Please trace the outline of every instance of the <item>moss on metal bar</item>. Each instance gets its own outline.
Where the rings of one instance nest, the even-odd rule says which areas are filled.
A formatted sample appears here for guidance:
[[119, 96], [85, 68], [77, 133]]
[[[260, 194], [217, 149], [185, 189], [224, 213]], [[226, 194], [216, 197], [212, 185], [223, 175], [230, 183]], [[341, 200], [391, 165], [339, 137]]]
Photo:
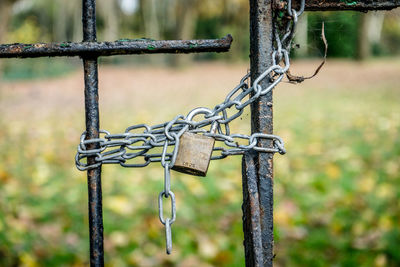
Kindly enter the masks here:
[[112, 42], [84, 42], [78, 43], [66, 42], [60, 43], [14, 44], [0, 45], [0, 58], [23, 58], [46, 57], [77, 56], [83, 57], [90, 56], [109, 56], [116, 55], [139, 54], [172, 53], [189, 53], [212, 52], [225, 52], [229, 51], [232, 41], [232, 36], [228, 35], [220, 39], [194, 40], [177, 40], [159, 41], [148, 39], [123, 39]]
[[[324, 1], [316, 0], [305, 0], [305, 11], [329, 11], [338, 10], [336, 11], [345, 10], [366, 11], [373, 10], [390, 10], [396, 8], [400, 6], [400, 0], [346, 0], [322, 0]], [[284, 7], [284, 0], [275, 0], [275, 8], [280, 9]], [[293, 0], [293, 7], [298, 10], [300, 0]]]

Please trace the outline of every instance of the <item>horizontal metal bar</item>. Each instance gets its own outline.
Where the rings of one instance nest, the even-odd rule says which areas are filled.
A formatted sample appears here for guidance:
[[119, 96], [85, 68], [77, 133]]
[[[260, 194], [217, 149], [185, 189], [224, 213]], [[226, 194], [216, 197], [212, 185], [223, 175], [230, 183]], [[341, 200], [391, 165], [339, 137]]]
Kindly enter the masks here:
[[110, 56], [117, 55], [140, 54], [173, 53], [173, 54], [184, 53], [217, 52], [225, 52], [229, 51], [232, 41], [232, 36], [228, 35], [223, 38], [219, 39], [191, 40], [167, 40], [159, 41], [148, 39], [121, 39], [114, 42], [86, 42], [76, 43], [70, 42], [60, 43], [14, 44], [0, 45], [0, 58], [25, 58], [48, 57], [75, 56], [87, 57], [96, 56]]
[[[305, 11], [328, 11], [353, 10], [358, 11], [381, 10], [390, 10], [396, 8], [400, 6], [400, 0], [323, 0], [325, 1], [317, 0], [305, 0]], [[282, 0], [275, 0], [275, 9], [283, 9], [286, 1]], [[299, 7], [300, 0], [293, 0], [293, 8], [298, 9]]]

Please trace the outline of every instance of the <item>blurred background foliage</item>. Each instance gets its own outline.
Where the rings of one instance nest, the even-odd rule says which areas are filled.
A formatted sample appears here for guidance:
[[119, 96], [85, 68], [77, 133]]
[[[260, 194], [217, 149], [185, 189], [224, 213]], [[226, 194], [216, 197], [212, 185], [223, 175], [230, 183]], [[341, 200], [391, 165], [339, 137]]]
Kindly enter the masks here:
[[[192, 56], [179, 56], [163, 55], [138, 57], [135, 62], [141, 64], [146, 62], [174, 66], [188, 65], [193, 59], [201, 60], [222, 59], [230, 61], [247, 60], [249, 48], [248, 23], [248, 0], [166, 0], [162, 1], [152, 0], [98, 0], [98, 41], [111, 41], [123, 38], [182, 39], [203, 38], [219, 38], [229, 33], [234, 36], [234, 43], [229, 54], [200, 54]], [[301, 19], [296, 39], [300, 47], [294, 54], [299, 57], [321, 57], [323, 49], [321, 38], [321, 26], [324, 21], [329, 47], [328, 57], [343, 57], [364, 60], [372, 56], [389, 56], [400, 53], [399, 43], [400, 37], [400, 19], [399, 10], [388, 12], [357, 13], [353, 12], [316, 12], [307, 14]], [[48, 0], [3, 0], [0, 4], [0, 43], [7, 43], [22, 42], [22, 43], [68, 41], [82, 41], [80, 1]], [[64, 73], [62, 66], [56, 69], [48, 69], [45, 64], [37, 67], [27, 63], [21, 70], [11, 60], [3, 60], [3, 71], [6, 79], [16, 79], [19, 72], [22, 79]], [[125, 56], [103, 59], [103, 63], [129, 63]], [[70, 66], [66, 66], [68, 71]]]
[[[294, 50], [296, 58], [318, 58], [322, 57], [321, 25], [324, 21], [329, 47], [328, 57], [365, 61], [361, 64], [341, 60], [315, 83], [310, 82], [289, 91], [287, 83], [277, 94], [275, 128], [287, 143], [288, 155], [276, 158], [275, 211], [276, 266], [400, 266], [400, 117], [399, 64], [392, 61], [400, 52], [400, 12], [396, 11], [363, 13], [345, 12], [308, 13], [300, 23], [296, 39], [301, 48]], [[82, 77], [78, 75], [81, 64], [78, 59], [36, 59], [32, 60], [0, 60], [3, 75], [0, 87], [0, 266], [87, 266], [88, 237], [87, 224], [87, 192], [85, 174], [76, 170], [73, 161], [76, 144], [83, 126]], [[108, 41], [123, 38], [183, 39], [198, 38], [218, 38], [230, 33], [235, 39], [230, 53], [177, 56], [166, 55], [102, 58], [102, 65], [123, 65], [116, 73], [108, 70], [112, 78], [100, 78], [102, 90], [101, 117], [104, 127], [113, 132], [120, 132], [125, 126], [140, 122], [158, 123], [199, 105], [213, 106], [246, 70], [249, 48], [247, 0], [118, 0], [98, 0], [98, 41]], [[164, 233], [157, 216], [156, 197], [162, 186], [162, 169], [156, 165], [140, 170], [124, 169], [118, 166], [105, 166], [103, 178], [106, 263], [111, 266], [244, 266], [242, 241], [240, 156], [211, 164], [207, 179], [200, 179], [174, 173], [173, 186], [178, 198], [178, 220], [174, 225], [174, 254], [168, 258], [164, 254]], [[0, 43], [31, 42], [82, 41], [80, 1], [50, 0], [0, 0]], [[168, 87], [176, 98], [174, 105], [157, 105], [157, 113], [148, 107], [155, 103], [162, 103], [170, 96], [151, 89]], [[135, 81], [120, 79], [138, 88], [119, 91], [119, 75], [126, 67]], [[241, 132], [248, 131], [249, 113], [232, 128]], [[192, 61], [219, 61], [193, 70]], [[68, 74], [74, 78], [43, 79]], [[181, 85], [187, 89], [187, 98], [177, 88]], [[150, 91], [150, 96], [141, 95]]]

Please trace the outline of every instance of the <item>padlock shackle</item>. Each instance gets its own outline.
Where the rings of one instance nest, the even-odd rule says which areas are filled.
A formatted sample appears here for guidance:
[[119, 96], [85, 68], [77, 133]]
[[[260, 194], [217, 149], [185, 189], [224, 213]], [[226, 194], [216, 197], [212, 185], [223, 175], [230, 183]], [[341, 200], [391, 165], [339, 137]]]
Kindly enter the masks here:
[[[213, 113], [213, 112], [211, 109], [203, 107], [198, 107], [200, 108], [196, 108], [189, 112], [186, 118], [186, 120], [192, 121], [192, 120], [196, 115], [200, 114], [204, 114], [209, 115]], [[210, 133], [216, 133], [217, 129], [218, 129], [219, 123], [216, 121], [214, 121], [211, 125]]]
[[202, 107], [198, 107], [200, 108], [196, 108], [189, 112], [186, 118], [186, 120], [192, 121], [193, 117], [194, 117], [199, 114], [212, 114], [212, 110], [211, 110], [208, 108]]

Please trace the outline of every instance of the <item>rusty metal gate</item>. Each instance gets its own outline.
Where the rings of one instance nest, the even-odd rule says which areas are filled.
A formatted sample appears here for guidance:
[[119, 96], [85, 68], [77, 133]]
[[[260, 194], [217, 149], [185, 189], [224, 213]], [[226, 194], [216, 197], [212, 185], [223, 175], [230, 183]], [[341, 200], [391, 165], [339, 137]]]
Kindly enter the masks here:
[[[99, 138], [99, 131], [98, 57], [105, 56], [136, 54], [222, 52], [228, 52], [233, 38], [229, 35], [221, 39], [210, 40], [164, 41], [142, 40], [128, 40], [112, 42], [97, 42], [96, 31], [96, 0], [82, 0], [83, 42], [78, 43], [24, 44], [0, 45], [0, 58], [22, 58], [78, 56], [83, 60], [85, 95], [86, 140]], [[272, 266], [274, 257], [273, 250], [273, 153], [263, 153], [250, 150], [243, 157], [243, 223], [246, 266]], [[251, 76], [252, 82], [273, 64], [272, 60], [274, 28], [273, 20], [275, 11], [279, 11], [287, 6], [287, 0], [250, 0], [250, 54]], [[90, 266], [104, 266], [103, 228], [102, 207], [101, 166], [87, 170], [88, 184], [90, 245]], [[356, 10], [360, 11], [377, 10], [388, 10], [400, 6], [400, 0], [380, 0], [376, 1], [366, 0], [355, 1], [343, 0], [328, 0], [324, 1], [306, 0], [305, 5], [305, 11], [346, 10]], [[271, 91], [251, 104], [251, 125], [252, 133], [273, 134], [273, 100]], [[293, 0], [292, 8], [299, 8], [301, 0]], [[263, 79], [260, 83], [266, 87], [272, 83], [269, 79]], [[87, 145], [89, 149], [97, 149], [99, 144], [93, 143]], [[88, 157], [88, 164], [96, 164], [95, 157]], [[264, 140], [258, 145], [267, 147], [269, 141]]]

